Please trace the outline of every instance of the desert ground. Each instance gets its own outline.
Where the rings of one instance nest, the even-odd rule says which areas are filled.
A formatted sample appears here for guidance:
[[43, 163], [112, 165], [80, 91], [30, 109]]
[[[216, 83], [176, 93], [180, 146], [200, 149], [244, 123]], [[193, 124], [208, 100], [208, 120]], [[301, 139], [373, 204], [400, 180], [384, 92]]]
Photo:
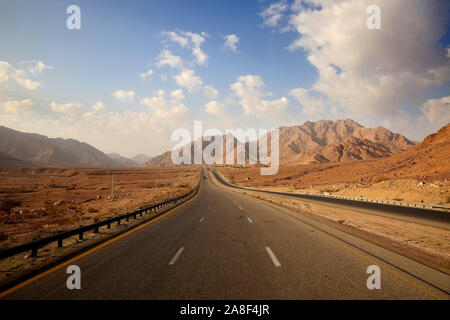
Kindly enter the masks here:
[[[152, 168], [112, 169], [34, 168], [15, 169], [0, 169], [0, 248], [6, 248], [63, 231], [92, 223], [154, 203], [178, 196], [187, 192], [196, 184], [199, 178], [199, 168], [172, 168], [168, 169]], [[114, 174], [114, 197], [111, 201], [111, 187]]]
[[218, 168], [221, 173], [230, 181], [239, 185], [267, 190], [289, 192], [329, 193], [331, 194], [380, 199], [416, 202], [422, 202], [432, 204], [448, 205], [450, 201], [450, 171], [444, 171], [431, 175], [423, 174], [419, 171], [414, 173], [398, 171], [394, 172], [377, 168], [373, 161], [350, 161], [352, 162], [293, 166], [281, 166], [278, 174], [271, 176], [260, 176], [260, 168]]

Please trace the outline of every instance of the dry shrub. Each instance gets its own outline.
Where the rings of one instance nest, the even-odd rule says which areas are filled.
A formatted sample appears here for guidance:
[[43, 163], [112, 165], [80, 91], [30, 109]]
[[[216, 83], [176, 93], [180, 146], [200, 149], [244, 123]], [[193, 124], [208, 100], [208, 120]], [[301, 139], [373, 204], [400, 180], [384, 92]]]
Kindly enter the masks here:
[[389, 179], [385, 176], [381, 175], [377, 176], [375, 176], [372, 181], [374, 182], [372, 183], [377, 183], [388, 180]]
[[6, 220], [9, 220], [10, 215], [13, 209], [21, 205], [21, 202], [16, 200], [10, 199], [5, 199], [0, 202], [0, 212], [6, 214]]
[[11, 213], [12, 209], [21, 205], [21, 202], [16, 200], [10, 199], [5, 199], [0, 202], [0, 210], [7, 213], [8, 216]]
[[52, 222], [56, 224], [61, 225], [73, 224], [78, 221], [78, 217], [72, 216], [74, 215], [65, 215], [67, 216], [62, 216], [55, 218]]
[[9, 238], [8, 234], [5, 233], [0, 231], [0, 242], [3, 241], [7, 240]]
[[87, 211], [89, 212], [87, 213], [97, 213], [100, 211], [98, 209], [91, 207], [89, 207]]

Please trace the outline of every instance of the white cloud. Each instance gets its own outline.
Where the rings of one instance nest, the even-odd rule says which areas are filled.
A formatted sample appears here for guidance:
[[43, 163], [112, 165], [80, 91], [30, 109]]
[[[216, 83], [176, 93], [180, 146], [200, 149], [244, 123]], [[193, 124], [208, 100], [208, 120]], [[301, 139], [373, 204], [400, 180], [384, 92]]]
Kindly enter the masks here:
[[212, 86], [208, 85], [203, 87], [203, 92], [206, 97], [210, 99], [214, 99], [217, 98], [218, 94], [218, 91]]
[[169, 119], [169, 118], [187, 114], [188, 110], [183, 103], [177, 100], [169, 100], [165, 98], [165, 94], [164, 90], [158, 90], [155, 96], [141, 99], [140, 103], [147, 106], [152, 110], [154, 117], [161, 119]]
[[22, 62], [25, 68], [24, 69], [14, 68], [9, 62], [5, 61], [0, 61], [0, 83], [7, 83], [11, 79], [21, 86], [29, 90], [35, 90], [41, 86], [41, 83], [33, 80], [32, 78], [40, 74], [46, 69], [52, 69], [52, 67], [46, 65], [40, 61], [28, 61]]
[[27, 89], [32, 91], [35, 90], [41, 86], [41, 83], [40, 83], [24, 77], [24, 75], [20, 73], [16, 73], [13, 77], [16, 82], [20, 85]]
[[194, 47], [192, 50], [192, 54], [193, 54], [196, 60], [199, 65], [206, 65], [208, 61], [208, 56], [202, 51], [200, 47]]
[[235, 34], [229, 34], [224, 37], [225, 41], [224, 46], [230, 49], [234, 52], [238, 51], [237, 50], [237, 45], [239, 42], [239, 37]]
[[436, 127], [441, 127], [450, 122], [450, 96], [446, 96], [438, 99], [430, 99], [424, 103], [421, 109], [423, 115], [423, 119], [427, 120], [431, 124], [438, 126]]
[[244, 116], [253, 115], [259, 118], [276, 119], [282, 119], [286, 114], [287, 109], [289, 105], [289, 101], [285, 96], [279, 99], [269, 100], [263, 99], [271, 94], [263, 91], [265, 86], [263, 79], [257, 75], [247, 75], [238, 77], [237, 81], [230, 86], [232, 90], [239, 100], [239, 103], [244, 110]]
[[302, 106], [302, 112], [307, 115], [321, 114], [325, 114], [326, 108], [326, 100], [312, 97], [309, 91], [303, 88], [297, 88], [290, 91], [289, 94], [295, 98]]
[[198, 90], [202, 87], [203, 83], [203, 82], [200, 77], [195, 75], [195, 71], [192, 69], [187, 69], [189, 70], [184, 70], [179, 74], [174, 76], [175, 79], [177, 84], [184, 87], [188, 89], [189, 92], [197, 91]]
[[39, 61], [34, 61], [26, 62], [24, 63], [28, 65], [27, 68], [30, 73], [35, 76], [43, 72], [44, 70], [49, 69], [53, 69], [53, 67], [51, 66], [45, 65], [42, 61], [38, 60]]
[[118, 90], [114, 92], [113, 95], [116, 99], [125, 102], [133, 102], [134, 100], [135, 92], [133, 91]]
[[187, 47], [189, 43], [189, 38], [172, 31], [163, 31], [162, 34], [162, 36], [166, 37], [171, 41], [179, 44], [179, 45], [183, 47]]
[[160, 97], [164, 97], [166, 94], [165, 90], [161, 89], [160, 89], [156, 91], [155, 94]]
[[281, 1], [279, 2], [273, 3], [268, 7], [260, 13], [260, 15], [264, 20], [263, 24], [269, 27], [276, 27], [281, 19], [283, 18], [283, 12], [285, 12], [288, 8], [286, 1]]
[[161, 51], [158, 57], [156, 58], [157, 62], [156, 65], [160, 68], [164, 66], [169, 66], [172, 68], [182, 68], [183, 66], [183, 60], [178, 56], [173, 55], [171, 51], [166, 49]]
[[93, 110], [96, 111], [96, 112], [105, 110], [106, 107], [104, 103], [100, 101], [99, 101], [95, 103], [93, 107]]
[[[374, 1], [364, 0], [313, 0], [307, 1], [297, 0], [294, 7], [296, 11], [290, 15], [289, 23], [301, 36], [288, 47], [292, 50], [299, 48], [306, 50], [308, 61], [318, 69], [319, 78], [312, 88], [328, 97], [329, 101], [336, 103], [348, 112], [382, 116], [397, 116], [404, 104], [415, 105], [421, 104], [424, 91], [435, 85], [439, 85], [450, 79], [450, 70], [445, 50], [439, 41], [445, 31], [446, 14], [448, 6], [444, 1], [399, 0], [395, 1], [383, 0], [376, 1], [382, 11], [382, 28], [378, 30], [369, 30], [366, 26], [366, 8]], [[309, 5], [307, 9], [302, 5]]]
[[202, 65], [207, 65], [208, 61], [208, 55], [202, 51], [201, 46], [208, 36], [207, 33], [203, 32], [201, 34], [195, 33], [188, 31], [163, 31], [161, 35], [170, 41], [178, 44], [182, 47], [186, 48], [190, 48], [195, 59], [197, 64]]
[[10, 76], [12, 66], [7, 62], [5, 61], [0, 61], [0, 83], [3, 83], [8, 81]]
[[148, 69], [146, 72], [140, 73], [140, 76], [142, 80], [146, 80], [147, 78], [152, 76], [153, 75], [153, 71], [152, 69]]
[[213, 86], [207, 85], [203, 85], [203, 81], [199, 76], [195, 75], [195, 71], [192, 69], [187, 69], [189, 70], [184, 70], [180, 72], [180, 74], [174, 76], [176, 83], [181, 86], [187, 88], [188, 92], [193, 92], [202, 91], [204, 95], [210, 99], [214, 99], [218, 96], [218, 92]]
[[184, 99], [185, 98], [184, 93], [182, 89], [179, 89], [175, 90], [171, 92], [171, 96], [176, 100], [180, 101]]
[[81, 104], [77, 102], [73, 102], [67, 103], [62, 104], [54, 102], [51, 102], [50, 105], [51, 110], [58, 113], [70, 116], [74, 116], [81, 108]]
[[219, 117], [223, 117], [225, 113], [224, 111], [225, 107], [224, 105], [216, 101], [210, 101], [204, 105], [204, 111], [210, 114], [211, 114], [215, 115]]
[[23, 100], [10, 100], [3, 102], [3, 108], [5, 112], [17, 114], [18, 113], [22, 114], [23, 113], [27, 113], [35, 109], [35, 106], [31, 99], [25, 99]]

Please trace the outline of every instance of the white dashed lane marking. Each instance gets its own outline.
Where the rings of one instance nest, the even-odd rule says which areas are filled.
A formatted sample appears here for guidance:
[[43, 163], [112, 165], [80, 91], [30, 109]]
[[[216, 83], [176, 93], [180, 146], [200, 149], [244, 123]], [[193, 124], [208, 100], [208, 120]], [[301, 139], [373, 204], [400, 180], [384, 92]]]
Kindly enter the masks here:
[[274, 253], [273, 252], [270, 248], [271, 247], [266, 247], [266, 250], [275, 266], [276, 267], [280, 267], [281, 265], [281, 264], [278, 260]]
[[170, 261], [169, 264], [170, 265], [174, 265], [177, 260], [183, 251], [184, 249], [184, 247], [181, 247], [173, 257]]

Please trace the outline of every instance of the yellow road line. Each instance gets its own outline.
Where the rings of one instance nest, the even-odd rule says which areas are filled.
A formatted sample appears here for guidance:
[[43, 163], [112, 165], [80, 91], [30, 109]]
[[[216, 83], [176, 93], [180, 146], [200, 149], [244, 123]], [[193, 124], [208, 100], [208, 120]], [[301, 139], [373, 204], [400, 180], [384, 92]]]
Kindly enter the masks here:
[[145, 227], [150, 224], [160, 219], [176, 210], [180, 209], [192, 201], [196, 198], [200, 190], [199, 188], [196, 195], [179, 206], [171, 209], [158, 217], [147, 222], [122, 234], [119, 235], [85, 252], [56, 266], [25, 281], [20, 283], [15, 286], [0, 293], [0, 299], [1, 299], [10, 294], [52, 273], [80, 259], [110, 244], [140, 229]]

